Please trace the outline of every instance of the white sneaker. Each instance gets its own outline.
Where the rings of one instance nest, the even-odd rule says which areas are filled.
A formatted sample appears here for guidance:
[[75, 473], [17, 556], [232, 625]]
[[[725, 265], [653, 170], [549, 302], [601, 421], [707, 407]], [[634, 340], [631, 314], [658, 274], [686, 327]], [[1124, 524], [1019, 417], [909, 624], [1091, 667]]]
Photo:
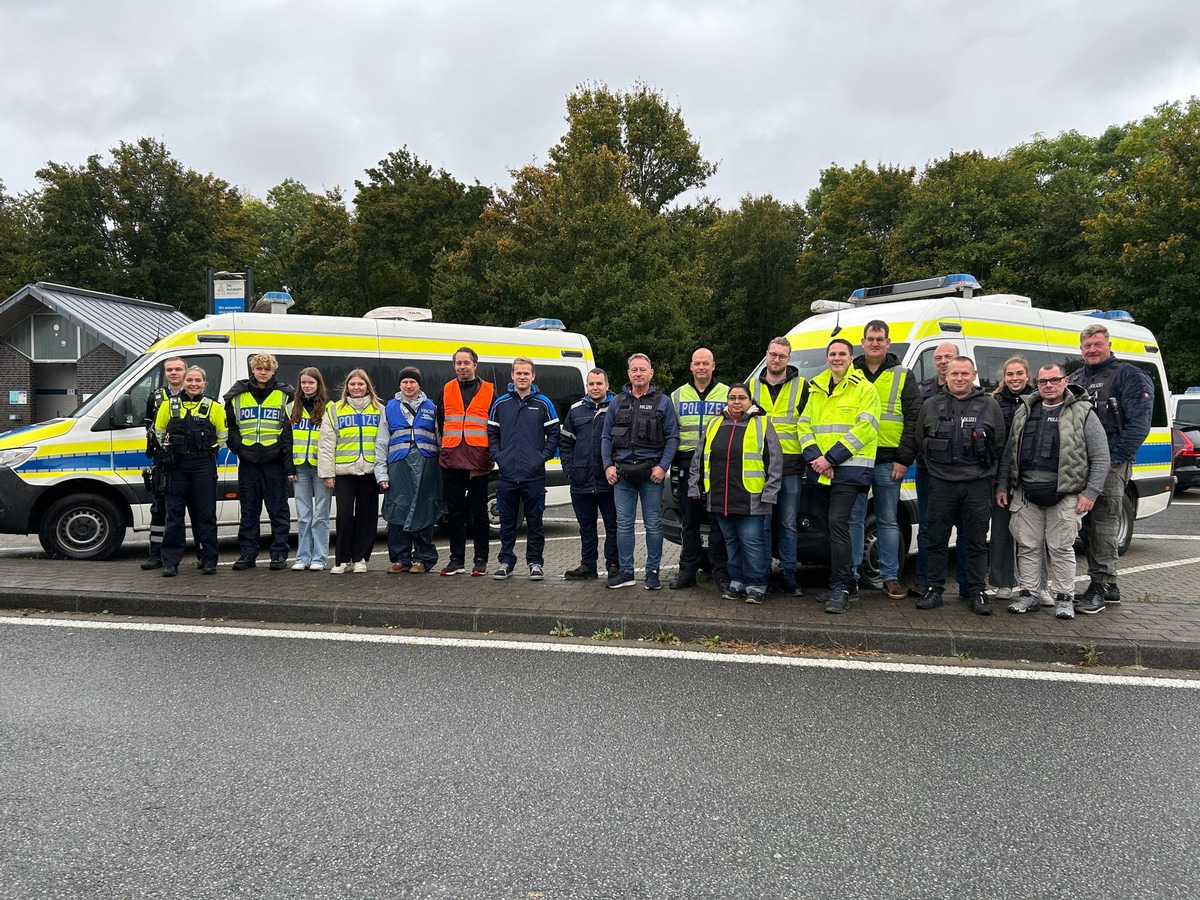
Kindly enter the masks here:
[[331, 574], [338, 575], [345, 574], [349, 565], [345, 563], [335, 565], [329, 570]]
[[298, 561], [291, 566], [292, 571], [303, 571], [308, 569], [308, 564], [302, 561]]
[[998, 587], [995, 592], [995, 598], [998, 600], [1010, 600], [1013, 596], [1013, 588], [1009, 587]]
[[1044, 608], [1051, 608], [1055, 607], [1055, 596], [1048, 590], [1043, 590], [1040, 595], [1040, 605]]
[[365, 560], [360, 560], [355, 562], [353, 566], [353, 572], [359, 574], [367, 572], [367, 564]]
[[324, 562], [312, 562], [308, 567], [309, 571], [322, 571], [326, 568]]

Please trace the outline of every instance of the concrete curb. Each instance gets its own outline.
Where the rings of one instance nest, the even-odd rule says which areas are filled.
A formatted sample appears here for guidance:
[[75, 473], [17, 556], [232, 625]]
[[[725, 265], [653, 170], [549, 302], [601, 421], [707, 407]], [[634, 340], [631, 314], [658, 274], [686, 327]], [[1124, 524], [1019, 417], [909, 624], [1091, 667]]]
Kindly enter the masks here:
[[0, 589], [0, 609], [91, 613], [200, 620], [224, 618], [278, 623], [372, 627], [548, 636], [560, 620], [582, 638], [607, 627], [635, 640], [665, 631], [686, 642], [718, 635], [721, 639], [765, 643], [783, 643], [821, 650], [855, 650], [922, 656], [1075, 664], [1081, 661], [1085, 648], [1094, 649], [1102, 666], [1139, 666], [1158, 669], [1200, 670], [1200, 642], [1101, 638], [1083, 643], [1076, 637], [1018, 636], [959, 631], [951, 627], [934, 630], [896, 629], [830, 622], [817, 625], [771, 624], [645, 614], [610, 614], [563, 609], [554, 611], [471, 607], [435, 607], [372, 603], [354, 603], [256, 598], [218, 598], [201, 595], [157, 595], [127, 592], [96, 594]]

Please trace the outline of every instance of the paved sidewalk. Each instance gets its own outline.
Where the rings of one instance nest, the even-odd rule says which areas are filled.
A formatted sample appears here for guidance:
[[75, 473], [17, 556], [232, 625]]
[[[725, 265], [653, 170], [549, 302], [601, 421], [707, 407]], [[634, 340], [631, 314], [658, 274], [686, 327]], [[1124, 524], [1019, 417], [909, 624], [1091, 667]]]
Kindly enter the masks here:
[[[226, 618], [259, 621], [547, 635], [559, 621], [584, 638], [605, 627], [634, 639], [665, 630], [686, 641], [703, 637], [932, 656], [1079, 663], [1088, 647], [1094, 648], [1102, 665], [1200, 670], [1200, 603], [1194, 602], [1196, 580], [1164, 596], [1162, 567], [1178, 564], [1144, 558], [1143, 573], [1120, 577], [1125, 602], [1098, 615], [1060, 622], [1049, 612], [1013, 616], [998, 602], [995, 616], [981, 617], [967, 611], [949, 587], [947, 607], [926, 613], [916, 610], [911, 601], [889, 602], [881, 592], [866, 590], [848, 615], [833, 616], [823, 613], [822, 569], [806, 570], [807, 598], [793, 599], [772, 595], [762, 607], [721, 600], [711, 583], [680, 591], [647, 592], [640, 582], [633, 588], [606, 590], [602, 582], [564, 582], [560, 573], [577, 563], [577, 538], [570, 539], [571, 524], [563, 523], [548, 547], [545, 582], [529, 582], [523, 563], [509, 582], [488, 578], [386, 575], [386, 554], [378, 544], [368, 574], [352, 575], [267, 570], [265, 552], [256, 569], [234, 574], [228, 542], [222, 542], [222, 564], [216, 576], [204, 577], [187, 562], [174, 580], [137, 568], [145, 551], [133, 546], [119, 558], [104, 562], [57, 561], [33, 555], [5, 557], [0, 565], [0, 608], [206, 619]], [[1142, 543], [1143, 553], [1170, 555], [1163, 541]], [[668, 544], [664, 562], [664, 586], [678, 550]]]

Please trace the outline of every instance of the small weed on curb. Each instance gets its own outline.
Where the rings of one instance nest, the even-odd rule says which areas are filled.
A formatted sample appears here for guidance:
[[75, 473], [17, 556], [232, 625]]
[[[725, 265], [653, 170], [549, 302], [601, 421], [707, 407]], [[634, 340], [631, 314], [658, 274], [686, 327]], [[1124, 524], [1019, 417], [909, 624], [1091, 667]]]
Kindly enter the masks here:
[[556, 620], [555, 626], [551, 629], [550, 634], [554, 636], [565, 637], [572, 637], [575, 635], [572, 627], [563, 624], [560, 620]]
[[619, 640], [623, 636], [621, 630], [613, 630], [605, 626], [602, 630], [598, 630], [593, 633], [591, 637], [592, 640]]
[[673, 633], [665, 631], [666, 630], [661, 628], [658, 632], [643, 637], [642, 640], [673, 646], [681, 643], [680, 639]]
[[1077, 649], [1081, 656], [1081, 666], [1095, 667], [1100, 665], [1100, 660], [1103, 655], [1102, 651], [1098, 650], [1094, 643], [1083, 644], [1077, 645]]

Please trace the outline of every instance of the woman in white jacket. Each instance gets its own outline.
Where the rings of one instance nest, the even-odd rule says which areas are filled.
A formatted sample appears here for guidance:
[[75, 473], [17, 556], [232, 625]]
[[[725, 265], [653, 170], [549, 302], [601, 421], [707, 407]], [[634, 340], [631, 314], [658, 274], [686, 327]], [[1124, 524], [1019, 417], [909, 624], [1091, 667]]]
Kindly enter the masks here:
[[352, 562], [354, 573], [365, 572], [378, 531], [378, 486], [374, 475], [375, 447], [383, 407], [364, 369], [355, 369], [348, 374], [339, 402], [328, 405], [321, 429], [318, 446], [318, 474], [335, 494], [337, 510], [336, 563], [330, 571], [337, 575], [344, 574]]

